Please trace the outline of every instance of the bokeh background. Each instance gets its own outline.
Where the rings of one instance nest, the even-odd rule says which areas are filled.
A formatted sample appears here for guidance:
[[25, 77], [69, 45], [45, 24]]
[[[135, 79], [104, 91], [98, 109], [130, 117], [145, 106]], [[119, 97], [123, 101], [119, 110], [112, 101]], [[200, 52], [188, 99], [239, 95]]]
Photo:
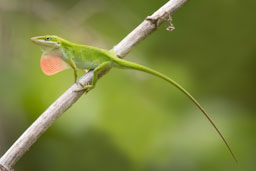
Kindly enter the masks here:
[[[255, 31], [256, 27], [255, 16], [255, 9], [256, 1], [222, 0], [209, 1], [197, 0], [188, 3], [173, 16], [173, 22], [176, 28], [173, 32], [166, 32], [167, 23], [163, 24], [160, 28], [140, 44], [128, 55], [125, 59], [145, 65], [164, 73], [178, 82], [194, 95], [207, 110], [232, 147], [241, 164], [237, 166], [218, 135], [209, 123], [196, 107], [184, 95], [164, 81], [144, 73], [130, 70], [122, 70], [114, 69], [99, 81], [96, 89], [84, 96], [58, 119], [40, 138], [15, 166], [16, 171], [68, 171], [72, 170], [109, 171], [192, 171], [205, 170], [209, 171], [244, 170], [256, 170], [256, 145], [255, 86], [256, 42]], [[71, 69], [50, 77], [46, 76], [40, 71], [39, 62], [42, 51], [30, 41], [30, 37], [48, 34], [55, 34], [74, 42], [110, 49], [129, 33], [146, 17], [163, 5], [167, 0], [150, 1], [146, 0], [108, 0], [0, 0], [0, 157], [39, 115], [73, 83], [73, 73]]]

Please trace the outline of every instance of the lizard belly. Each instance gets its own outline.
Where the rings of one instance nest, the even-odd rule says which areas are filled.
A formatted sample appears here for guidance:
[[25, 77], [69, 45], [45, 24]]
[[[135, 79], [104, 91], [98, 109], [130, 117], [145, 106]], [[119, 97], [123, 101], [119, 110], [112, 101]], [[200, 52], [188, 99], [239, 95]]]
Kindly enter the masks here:
[[102, 62], [95, 60], [97, 61], [93, 60], [87, 60], [85, 61], [77, 59], [73, 59], [77, 67], [77, 68], [82, 69], [89, 69], [87, 70], [93, 69], [100, 65]]
[[109, 61], [111, 60], [108, 55], [108, 51], [99, 50], [94, 48], [86, 48], [82, 46], [77, 48], [77, 51], [74, 52], [73, 55], [72, 59], [75, 63], [77, 67], [78, 68], [83, 69], [87, 69], [89, 70], [94, 69], [98, 66], [107, 61]]

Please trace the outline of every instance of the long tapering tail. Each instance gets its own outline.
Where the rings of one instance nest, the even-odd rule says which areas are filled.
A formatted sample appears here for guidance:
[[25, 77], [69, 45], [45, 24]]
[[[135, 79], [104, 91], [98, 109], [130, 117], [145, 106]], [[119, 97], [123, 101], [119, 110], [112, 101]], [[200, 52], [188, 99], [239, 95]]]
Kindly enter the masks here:
[[238, 161], [232, 150], [224, 137], [215, 124], [209, 116], [205, 110], [193, 96], [180, 85], [176, 82], [170, 78], [161, 73], [147, 67], [131, 62], [119, 58], [115, 58], [114, 60], [116, 64], [120, 66], [122, 68], [128, 68], [137, 70], [141, 71], [154, 75], [163, 79], [170, 83], [184, 93], [200, 110], [212, 125], [215, 129], [225, 144], [232, 156], [234, 160], [238, 163]]

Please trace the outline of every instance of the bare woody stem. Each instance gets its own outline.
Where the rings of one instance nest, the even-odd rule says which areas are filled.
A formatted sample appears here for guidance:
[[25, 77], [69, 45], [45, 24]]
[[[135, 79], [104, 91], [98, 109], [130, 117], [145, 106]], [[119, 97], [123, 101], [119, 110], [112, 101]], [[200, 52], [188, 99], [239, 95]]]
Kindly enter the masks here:
[[[74, 84], [65, 92], [44, 112], [40, 116], [16, 141], [0, 159], [0, 171], [11, 171], [16, 162], [19, 160], [32, 145], [53, 123], [56, 119], [60, 116], [78, 100], [82, 96], [84, 92], [74, 92], [74, 90], [81, 88], [79, 84]], [[129, 34], [119, 43], [113, 48], [114, 52], [118, 54], [121, 58], [125, 56], [130, 52], [130, 50], [143, 40], [154, 31], [156, 30], [159, 25], [160, 25], [179, 8], [189, 0], [170, 0], [152, 15], [146, 19]], [[78, 81], [84, 85], [90, 84], [93, 74], [92, 72], [89, 72], [83, 76]], [[106, 73], [105, 71], [102, 75]]]

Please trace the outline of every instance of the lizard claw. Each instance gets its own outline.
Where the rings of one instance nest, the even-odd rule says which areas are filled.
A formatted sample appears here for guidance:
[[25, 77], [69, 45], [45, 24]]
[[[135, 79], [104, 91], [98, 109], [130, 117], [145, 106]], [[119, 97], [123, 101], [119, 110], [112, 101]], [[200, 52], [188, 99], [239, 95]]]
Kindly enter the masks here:
[[84, 87], [84, 85], [77, 80], [76, 83], [77, 84], [81, 86], [82, 87]]

